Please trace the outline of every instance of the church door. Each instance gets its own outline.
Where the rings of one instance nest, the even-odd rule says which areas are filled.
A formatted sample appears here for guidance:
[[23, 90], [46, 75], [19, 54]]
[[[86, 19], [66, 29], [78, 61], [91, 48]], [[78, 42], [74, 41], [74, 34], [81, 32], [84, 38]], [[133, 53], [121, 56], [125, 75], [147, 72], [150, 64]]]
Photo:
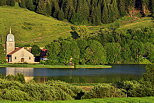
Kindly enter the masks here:
[[21, 58], [21, 62], [24, 62], [24, 58]]

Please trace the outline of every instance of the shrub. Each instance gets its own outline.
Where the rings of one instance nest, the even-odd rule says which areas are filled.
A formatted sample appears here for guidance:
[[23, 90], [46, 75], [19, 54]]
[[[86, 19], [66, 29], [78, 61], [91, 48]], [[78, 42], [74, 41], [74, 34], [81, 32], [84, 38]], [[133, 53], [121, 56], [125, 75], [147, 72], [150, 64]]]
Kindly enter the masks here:
[[20, 89], [24, 88], [24, 85], [22, 83], [15, 81], [10, 81], [2, 79], [0, 79], [0, 89]]
[[82, 92], [82, 89], [78, 88], [75, 86], [73, 86], [65, 82], [59, 81], [55, 81], [51, 80], [53, 81], [48, 81], [46, 84], [50, 86], [58, 87], [64, 91], [68, 94], [73, 98], [77, 96], [78, 93]]
[[5, 90], [2, 90], [0, 94], [1, 96], [0, 97], [4, 98], [3, 99], [15, 101], [29, 100], [32, 100], [32, 98], [26, 93], [20, 90], [13, 89], [9, 90], [7, 89], [3, 89]]
[[133, 96], [135, 92], [136, 91], [132, 91], [136, 88], [139, 88], [140, 87], [140, 83], [136, 81], [124, 81], [122, 82], [118, 82], [113, 85], [116, 86], [118, 88], [125, 90], [125, 94], [126, 92], [127, 96], [132, 97], [133, 97]]
[[22, 83], [25, 83], [24, 75], [20, 73], [18, 73], [14, 76], [15, 75], [10, 75], [6, 76], [6, 79], [10, 81], [18, 81]]
[[95, 86], [91, 91], [86, 93], [82, 98], [84, 99], [99, 98], [114, 97], [126, 97], [126, 94], [121, 91], [120, 89], [116, 88], [115, 87], [110, 85], [111, 84], [102, 84]]
[[55, 86], [50, 86], [45, 84], [33, 83], [27, 83], [29, 84], [25, 84], [25, 87], [23, 91], [27, 92], [30, 96], [34, 98], [34, 100], [70, 100], [74, 99], [69, 95], [71, 94], [69, 94], [60, 88], [61, 87]]

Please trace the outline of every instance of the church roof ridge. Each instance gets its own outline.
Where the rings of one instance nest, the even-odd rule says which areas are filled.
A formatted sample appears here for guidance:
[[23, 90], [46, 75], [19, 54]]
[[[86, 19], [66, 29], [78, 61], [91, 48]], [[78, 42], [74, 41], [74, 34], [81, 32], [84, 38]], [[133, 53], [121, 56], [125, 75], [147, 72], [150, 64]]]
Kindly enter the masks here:
[[17, 48], [13, 51], [8, 54], [9, 55], [11, 55], [15, 53], [24, 47], [20, 47], [18, 48]]

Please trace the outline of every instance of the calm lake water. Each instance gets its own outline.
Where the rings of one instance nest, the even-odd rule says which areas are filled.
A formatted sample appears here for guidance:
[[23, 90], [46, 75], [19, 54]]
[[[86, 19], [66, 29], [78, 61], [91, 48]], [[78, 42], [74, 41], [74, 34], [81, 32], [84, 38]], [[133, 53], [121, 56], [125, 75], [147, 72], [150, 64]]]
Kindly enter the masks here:
[[69, 83], [94, 83], [113, 82], [127, 80], [137, 80], [141, 78], [142, 76], [146, 71], [145, 66], [147, 65], [111, 65], [113, 66], [112, 68], [92, 69], [58, 69], [40, 68], [24, 68], [14, 67], [0, 68], [0, 74], [7, 75], [12, 74], [10, 75], [15, 75], [18, 73], [23, 73], [25, 77], [26, 81], [32, 80], [33, 79], [38, 82], [45, 82], [45, 81], [54, 79], [55, 80], [60, 80], [65, 81]]

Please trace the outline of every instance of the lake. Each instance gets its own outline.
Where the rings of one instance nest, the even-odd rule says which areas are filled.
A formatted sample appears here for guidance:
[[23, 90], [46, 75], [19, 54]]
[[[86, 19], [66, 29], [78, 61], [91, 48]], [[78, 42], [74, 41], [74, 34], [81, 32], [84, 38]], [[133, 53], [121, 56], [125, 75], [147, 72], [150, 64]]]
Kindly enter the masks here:
[[41, 68], [32, 68], [16, 67], [12, 67], [0, 68], [0, 74], [7, 75], [15, 75], [18, 73], [23, 73], [25, 77], [25, 80], [28, 81], [33, 80], [33, 79], [38, 82], [45, 82], [45, 81], [54, 79], [55, 80], [61, 80], [70, 83], [104, 83], [102, 82], [108, 83], [120, 81], [129, 80], [139, 80], [146, 71], [145, 66], [147, 65], [111, 65], [114, 67], [110, 68], [94, 69], [59, 69]]

